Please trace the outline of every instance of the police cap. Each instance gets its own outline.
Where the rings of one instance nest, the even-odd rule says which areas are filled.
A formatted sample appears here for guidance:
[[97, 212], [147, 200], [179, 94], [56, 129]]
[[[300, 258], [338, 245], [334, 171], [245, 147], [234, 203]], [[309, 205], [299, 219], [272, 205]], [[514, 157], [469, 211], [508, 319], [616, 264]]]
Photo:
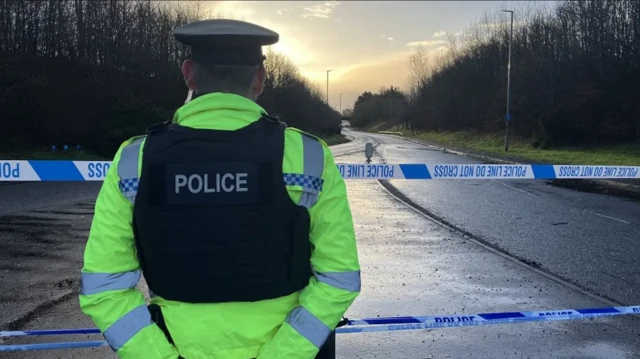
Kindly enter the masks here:
[[257, 25], [237, 20], [223, 19], [214, 19], [194, 22], [180, 27], [173, 32], [176, 40], [191, 47], [191, 57], [194, 62], [202, 64], [221, 65], [257, 65], [263, 62], [262, 46], [270, 45], [278, 42], [279, 38], [278, 33]]

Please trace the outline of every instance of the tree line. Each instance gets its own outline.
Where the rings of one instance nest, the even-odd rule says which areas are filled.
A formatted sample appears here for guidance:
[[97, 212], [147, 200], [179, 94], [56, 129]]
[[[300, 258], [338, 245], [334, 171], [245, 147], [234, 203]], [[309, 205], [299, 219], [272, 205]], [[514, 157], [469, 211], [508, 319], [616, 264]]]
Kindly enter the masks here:
[[[41, 1], [37, 0], [0, 0], [0, 103], [2, 127], [0, 134], [0, 150], [46, 148], [58, 144], [81, 145], [104, 156], [111, 157], [120, 143], [132, 136], [140, 134], [151, 124], [171, 120], [176, 109], [182, 105], [188, 92], [180, 71], [181, 62], [188, 57], [188, 49], [174, 40], [172, 32], [178, 27], [198, 19], [229, 16], [207, 13], [201, 2], [168, 2], [111, 0], [107, 1], [73, 0]], [[300, 75], [293, 63], [283, 55], [269, 50], [265, 66], [268, 71], [265, 91], [258, 101], [270, 114], [279, 116], [288, 124], [322, 136], [339, 132], [340, 114], [328, 106], [321, 92]]]
[[[515, 9], [511, 67], [511, 130], [520, 137], [530, 139], [534, 145], [585, 145], [640, 140], [640, 2], [632, 0], [565, 0], [553, 7], [522, 3]], [[407, 110], [392, 120], [422, 131], [468, 131], [482, 133], [502, 133], [505, 125], [508, 59], [510, 32], [508, 13], [490, 12], [458, 36], [449, 35], [448, 51], [439, 57], [428, 56], [425, 48], [419, 48], [410, 56], [409, 65], [412, 73], [409, 89], [405, 94]], [[368, 124], [385, 118], [383, 112], [366, 117], [367, 104], [359, 99], [353, 110], [353, 123]], [[384, 103], [384, 94], [375, 94], [379, 103]]]

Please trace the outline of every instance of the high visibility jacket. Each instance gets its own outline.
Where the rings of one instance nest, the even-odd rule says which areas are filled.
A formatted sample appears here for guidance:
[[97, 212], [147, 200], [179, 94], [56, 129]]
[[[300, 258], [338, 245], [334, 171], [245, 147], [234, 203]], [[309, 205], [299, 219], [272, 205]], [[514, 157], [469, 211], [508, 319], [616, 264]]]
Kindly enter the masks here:
[[[151, 302], [160, 306], [175, 345], [170, 344], [159, 327], [151, 321], [143, 293], [136, 288], [142, 273], [138, 259], [132, 225], [133, 209], [140, 173], [145, 136], [136, 137], [124, 142], [117, 152], [96, 201], [94, 217], [85, 251], [80, 298], [81, 310], [91, 318], [120, 358], [175, 359], [180, 355], [187, 359], [250, 359], [314, 358], [321, 346], [360, 292], [360, 270], [353, 224], [344, 181], [337, 169], [332, 154], [324, 142], [293, 128], [285, 130], [285, 151], [282, 165], [287, 191], [294, 202], [309, 209], [310, 219], [311, 264], [313, 273], [308, 285], [302, 290], [287, 296], [262, 301], [209, 304], [194, 304], [171, 301], [152, 295]], [[198, 97], [177, 110], [173, 121], [183, 126], [201, 129], [236, 130], [258, 120], [266, 111], [249, 99], [232, 94], [214, 93]], [[303, 178], [321, 178], [321, 181], [308, 181]]]

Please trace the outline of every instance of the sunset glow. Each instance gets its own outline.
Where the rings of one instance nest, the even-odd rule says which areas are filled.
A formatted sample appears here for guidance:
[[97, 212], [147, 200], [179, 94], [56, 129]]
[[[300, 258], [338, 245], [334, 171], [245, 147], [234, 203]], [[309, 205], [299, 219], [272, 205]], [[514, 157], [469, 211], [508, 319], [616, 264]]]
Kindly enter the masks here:
[[301, 73], [326, 93], [326, 71], [330, 69], [330, 104], [337, 110], [342, 92], [342, 108], [350, 107], [363, 91], [376, 91], [383, 86], [406, 87], [409, 71], [407, 64], [409, 55], [419, 44], [431, 53], [446, 51], [448, 43], [447, 33], [457, 34], [485, 11], [507, 6], [506, 2], [492, 1], [458, 2], [454, 1], [373, 1], [369, 2], [355, 1], [331, 1], [319, 2], [297, 1], [202, 1], [201, 5], [211, 12], [255, 23], [280, 33], [280, 41], [272, 48], [287, 55], [296, 65]]

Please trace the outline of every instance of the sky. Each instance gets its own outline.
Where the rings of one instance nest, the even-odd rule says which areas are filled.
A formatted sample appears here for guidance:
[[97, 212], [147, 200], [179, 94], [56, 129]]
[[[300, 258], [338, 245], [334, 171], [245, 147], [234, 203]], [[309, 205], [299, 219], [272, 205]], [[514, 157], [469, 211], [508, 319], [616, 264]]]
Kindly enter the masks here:
[[209, 10], [263, 26], [279, 33], [280, 41], [272, 47], [287, 55], [296, 65], [304, 76], [308, 78], [326, 94], [327, 70], [332, 70], [329, 75], [329, 104], [337, 110], [351, 107], [359, 95], [365, 91], [377, 92], [380, 88], [392, 86], [406, 89], [409, 75], [408, 58], [416, 44], [422, 44], [428, 52], [446, 51], [447, 33], [458, 33], [486, 11], [506, 9], [515, 1], [213, 1], [205, 3]]

